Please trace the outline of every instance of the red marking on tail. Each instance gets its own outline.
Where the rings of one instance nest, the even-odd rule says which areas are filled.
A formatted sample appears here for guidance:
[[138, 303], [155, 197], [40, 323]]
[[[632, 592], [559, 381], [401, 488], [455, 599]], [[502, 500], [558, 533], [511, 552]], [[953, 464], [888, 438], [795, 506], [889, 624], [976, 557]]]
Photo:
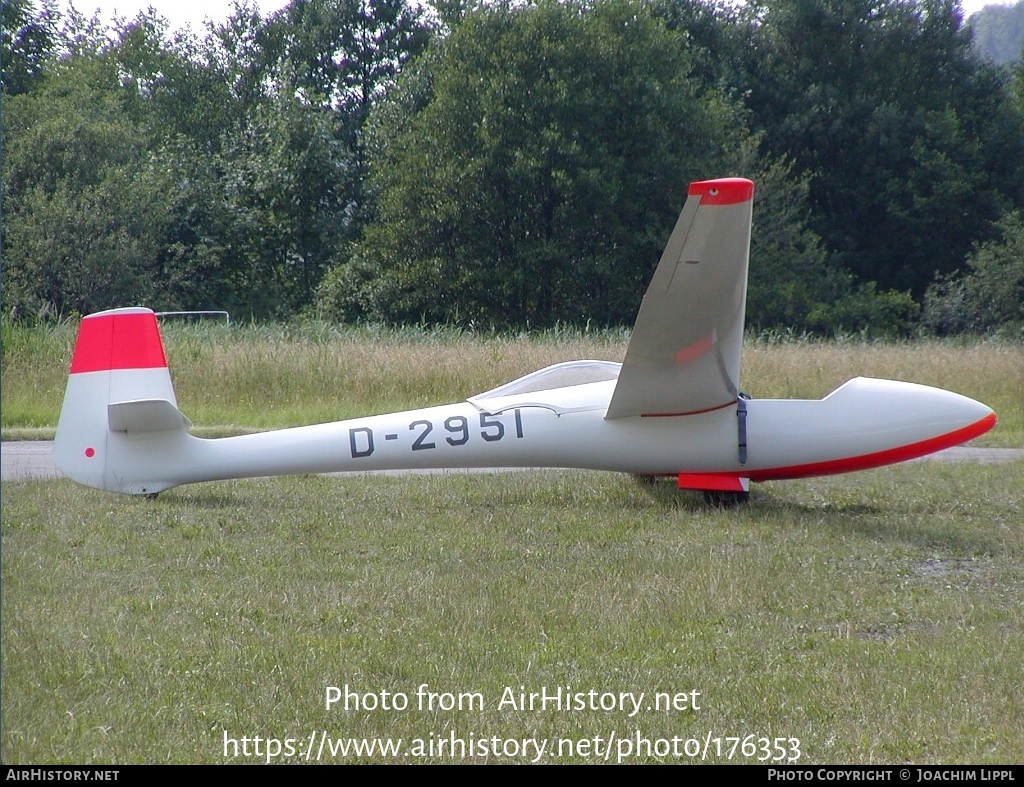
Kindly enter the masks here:
[[80, 326], [70, 369], [70, 374], [129, 369], [138, 369], [166, 367], [167, 363], [155, 315], [151, 311], [133, 310], [101, 313], [84, 318]]

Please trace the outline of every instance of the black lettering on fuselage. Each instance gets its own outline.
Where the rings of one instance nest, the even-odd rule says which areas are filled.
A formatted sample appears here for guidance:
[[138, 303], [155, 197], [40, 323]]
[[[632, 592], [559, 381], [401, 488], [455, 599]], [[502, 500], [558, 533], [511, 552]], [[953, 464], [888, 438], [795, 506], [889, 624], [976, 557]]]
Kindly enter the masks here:
[[[370, 456], [374, 451], [374, 444], [373, 433], [371, 428], [361, 427], [359, 428], [350, 428], [349, 432], [351, 455], [352, 458], [360, 458]], [[361, 434], [365, 436], [365, 441], [360, 441], [357, 436]], [[360, 448], [359, 443], [364, 442], [366, 447]]]

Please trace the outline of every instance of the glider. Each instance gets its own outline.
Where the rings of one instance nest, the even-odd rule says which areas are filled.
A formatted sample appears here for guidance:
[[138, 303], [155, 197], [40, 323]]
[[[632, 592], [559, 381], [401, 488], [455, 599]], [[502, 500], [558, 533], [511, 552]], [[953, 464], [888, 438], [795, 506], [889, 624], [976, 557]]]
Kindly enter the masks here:
[[751, 482], [858, 471], [918, 457], [973, 439], [995, 426], [996, 416], [986, 405], [946, 390], [903, 382], [857, 377], [819, 400], [754, 399], [740, 393], [739, 384], [754, 183], [732, 178], [691, 183], [686, 201], [646, 293], [622, 364], [590, 360], [556, 364], [455, 404], [221, 439], [202, 439], [189, 434], [190, 421], [179, 411], [155, 314], [143, 308], [118, 309], [86, 316], [80, 326], [54, 446], [55, 461], [64, 473], [86, 486], [127, 494], [150, 495], [187, 483], [261, 476], [389, 469], [544, 467], [596, 469], [677, 478], [678, 487], [744, 498]]

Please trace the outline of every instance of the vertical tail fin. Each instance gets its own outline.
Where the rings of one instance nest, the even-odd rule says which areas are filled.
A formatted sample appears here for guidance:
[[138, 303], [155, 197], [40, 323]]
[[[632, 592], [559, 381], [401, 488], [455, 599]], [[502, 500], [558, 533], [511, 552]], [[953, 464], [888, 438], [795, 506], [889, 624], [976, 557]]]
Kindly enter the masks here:
[[131, 435], [172, 431], [185, 432], [190, 423], [178, 410], [155, 313], [147, 309], [125, 308], [90, 315], [82, 319], [71, 362], [69, 377], [54, 444], [54, 458], [59, 468], [72, 479], [85, 485], [106, 490], [141, 494], [162, 491], [133, 476]]

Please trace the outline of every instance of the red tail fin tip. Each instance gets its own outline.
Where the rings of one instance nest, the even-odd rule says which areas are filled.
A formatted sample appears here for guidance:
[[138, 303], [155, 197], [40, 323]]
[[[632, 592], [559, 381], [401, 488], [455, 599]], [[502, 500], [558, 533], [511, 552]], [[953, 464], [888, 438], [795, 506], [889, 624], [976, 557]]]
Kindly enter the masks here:
[[167, 362], [157, 323], [155, 314], [147, 309], [132, 308], [112, 310], [91, 315], [82, 320], [70, 368], [70, 374], [104, 371], [156, 368], [166, 368]]

